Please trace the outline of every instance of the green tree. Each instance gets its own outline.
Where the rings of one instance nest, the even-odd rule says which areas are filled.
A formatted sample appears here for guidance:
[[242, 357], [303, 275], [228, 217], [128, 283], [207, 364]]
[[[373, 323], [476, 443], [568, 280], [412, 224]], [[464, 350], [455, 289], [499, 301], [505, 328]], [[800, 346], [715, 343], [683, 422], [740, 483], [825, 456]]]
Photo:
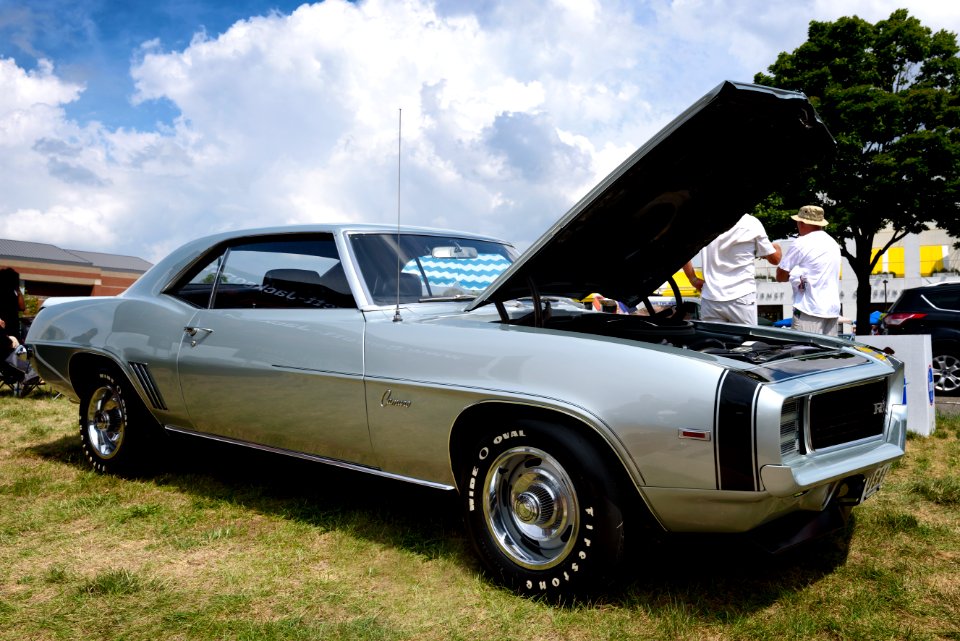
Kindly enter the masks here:
[[[805, 92], [838, 142], [834, 160], [820, 164], [758, 208], [772, 237], [796, 231], [788, 216], [803, 204], [822, 204], [832, 225], [827, 228], [838, 240], [857, 277], [857, 315], [858, 332], [869, 332], [870, 274], [886, 249], [909, 233], [919, 233], [932, 222], [955, 236], [960, 236], [960, 130], [960, 62], [956, 34], [942, 30], [934, 33], [902, 9], [873, 25], [853, 15], [830, 22], [810, 22], [807, 41], [791, 53], [782, 52], [767, 73], [755, 74], [756, 83]], [[874, 254], [875, 234], [889, 225], [894, 232], [889, 241]]]

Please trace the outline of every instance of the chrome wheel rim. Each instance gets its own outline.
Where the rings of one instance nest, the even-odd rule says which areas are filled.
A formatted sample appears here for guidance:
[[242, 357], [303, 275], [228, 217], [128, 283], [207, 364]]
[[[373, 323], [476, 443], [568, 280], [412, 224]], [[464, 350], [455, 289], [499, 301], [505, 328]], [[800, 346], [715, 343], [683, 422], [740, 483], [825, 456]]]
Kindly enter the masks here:
[[572, 482], [565, 470], [555, 459], [542, 450], [529, 447], [517, 447], [504, 452], [494, 462], [485, 478], [483, 508], [487, 526], [498, 548], [513, 562], [527, 569], [542, 570], [554, 567], [565, 559], [575, 544], [579, 525], [579, 509], [577, 496]]
[[122, 443], [126, 425], [126, 419], [122, 402], [116, 390], [108, 386], [97, 389], [92, 395], [85, 418], [85, 428], [89, 443], [100, 458], [107, 459], [113, 457]]
[[953, 356], [944, 354], [935, 356], [932, 361], [934, 384], [936, 391], [947, 393], [956, 392], [960, 387], [960, 360]]

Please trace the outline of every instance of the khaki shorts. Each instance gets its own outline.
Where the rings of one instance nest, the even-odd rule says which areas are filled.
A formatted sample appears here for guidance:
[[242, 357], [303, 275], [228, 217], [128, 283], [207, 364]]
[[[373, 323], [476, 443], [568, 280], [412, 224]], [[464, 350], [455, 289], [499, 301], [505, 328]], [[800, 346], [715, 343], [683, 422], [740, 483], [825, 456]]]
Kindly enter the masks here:
[[792, 328], [801, 331], [832, 336], [838, 336], [838, 317], [823, 318], [811, 315], [796, 309], [794, 309], [792, 320]]
[[725, 322], [748, 325], [757, 325], [757, 308], [754, 294], [729, 301], [717, 301], [701, 298], [701, 320]]

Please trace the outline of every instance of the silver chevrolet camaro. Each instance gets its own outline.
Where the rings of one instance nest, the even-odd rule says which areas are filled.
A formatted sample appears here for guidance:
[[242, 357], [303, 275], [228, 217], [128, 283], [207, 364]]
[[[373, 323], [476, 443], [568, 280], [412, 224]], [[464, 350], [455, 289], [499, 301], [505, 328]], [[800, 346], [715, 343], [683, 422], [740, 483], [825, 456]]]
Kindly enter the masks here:
[[[771, 549], [781, 549], [841, 524], [849, 511], [879, 488], [890, 465], [903, 455], [906, 429], [901, 362], [851, 341], [785, 330], [703, 322], [651, 306], [650, 297], [688, 259], [774, 189], [831, 153], [834, 142], [803, 94], [726, 81], [701, 99], [624, 162], [520, 256], [508, 243], [477, 235], [404, 227], [339, 224], [227, 232], [191, 242], [163, 259], [121, 296], [54, 303], [40, 311], [26, 339], [36, 368], [46, 382], [79, 402], [79, 432], [86, 457], [99, 471], [129, 473], [144, 469], [170, 432], [222, 441], [458, 492], [468, 533], [489, 574], [523, 594], [586, 594], [620, 575], [626, 550], [649, 531], [749, 533]], [[575, 302], [595, 291], [647, 314], [612, 314], [586, 309]]]

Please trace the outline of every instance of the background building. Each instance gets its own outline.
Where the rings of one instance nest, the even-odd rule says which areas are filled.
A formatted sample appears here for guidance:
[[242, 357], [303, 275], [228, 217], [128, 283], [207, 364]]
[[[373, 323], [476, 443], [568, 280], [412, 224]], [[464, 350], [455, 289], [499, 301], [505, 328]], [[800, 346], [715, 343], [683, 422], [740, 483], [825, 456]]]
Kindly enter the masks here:
[[122, 292], [140, 277], [152, 264], [138, 257], [64, 249], [48, 244], [4, 239], [0, 239], [0, 266], [10, 266], [19, 273], [26, 294], [43, 298], [51, 296], [63, 296], [114, 295]]

